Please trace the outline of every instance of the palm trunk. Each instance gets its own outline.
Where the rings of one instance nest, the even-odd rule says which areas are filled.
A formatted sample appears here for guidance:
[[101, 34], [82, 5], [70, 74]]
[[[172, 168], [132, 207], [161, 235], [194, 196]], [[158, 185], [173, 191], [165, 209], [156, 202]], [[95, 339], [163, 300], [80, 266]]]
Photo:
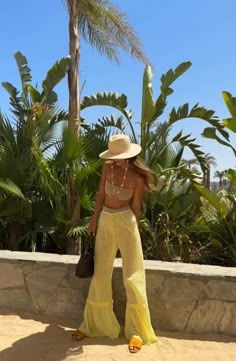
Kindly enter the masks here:
[[219, 181], [219, 186], [221, 189], [222, 185], [222, 178], [220, 176]]
[[206, 168], [203, 173], [203, 185], [208, 189], [210, 189], [210, 168]]
[[[69, 175], [66, 181], [67, 185], [66, 209], [67, 217], [71, 219], [71, 224], [75, 226], [79, 223], [80, 219], [80, 215], [81, 207], [79, 198], [77, 196], [74, 183], [73, 174], [69, 174]], [[66, 241], [66, 253], [69, 254], [77, 254], [79, 253], [80, 245], [80, 240], [75, 238], [75, 237], [70, 236], [72, 237], [67, 236]]]
[[211, 187], [210, 184], [210, 165], [209, 168], [207, 170], [207, 189], [209, 189], [209, 191]]
[[207, 170], [205, 169], [203, 173], [203, 183], [204, 187], [207, 187]]
[[20, 223], [16, 222], [9, 224], [9, 236], [7, 242], [7, 249], [11, 250], [12, 251], [18, 251], [19, 249], [20, 230], [21, 226], [20, 225]]
[[[71, 59], [71, 63], [69, 69], [68, 76], [69, 98], [69, 119], [68, 126], [75, 134], [79, 135], [80, 131], [80, 104], [79, 81], [79, 66], [80, 54], [79, 33], [77, 3], [78, 0], [71, 0], [69, 10], [69, 34], [70, 38], [69, 47]], [[80, 219], [80, 204], [79, 199], [76, 198], [75, 186], [71, 178], [68, 183], [67, 202], [67, 211], [71, 218], [73, 224], [78, 224]], [[78, 253], [77, 248], [78, 250], [77, 240], [71, 237], [68, 237], [66, 246], [67, 254], [74, 254]]]
[[71, 59], [71, 63], [69, 69], [68, 75], [69, 97], [69, 127], [77, 134], [79, 134], [80, 128], [80, 105], [79, 82], [79, 70], [80, 50], [79, 37], [78, 14], [76, 0], [71, 0], [69, 15], [69, 35], [70, 37], [69, 48]]

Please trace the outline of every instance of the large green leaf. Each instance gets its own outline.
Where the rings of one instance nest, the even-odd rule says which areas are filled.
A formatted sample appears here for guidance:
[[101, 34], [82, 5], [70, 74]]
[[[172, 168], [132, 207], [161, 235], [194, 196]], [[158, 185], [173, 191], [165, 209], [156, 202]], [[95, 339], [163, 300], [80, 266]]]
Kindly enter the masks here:
[[185, 194], [182, 194], [176, 197], [174, 201], [171, 206], [171, 211], [174, 216], [175, 220], [176, 219], [182, 216], [188, 212], [190, 208], [191, 207], [199, 200], [200, 196], [198, 192], [196, 191], [188, 193]]
[[227, 170], [225, 174], [230, 180], [233, 185], [236, 186], [236, 170], [230, 168], [230, 169]]
[[15, 53], [15, 59], [17, 63], [18, 69], [20, 74], [22, 86], [22, 100], [25, 105], [26, 109], [27, 108], [30, 106], [28, 96], [28, 84], [31, 82], [32, 78], [30, 73], [31, 69], [29, 68], [27, 60], [25, 56], [21, 54], [21, 52], [17, 51], [19, 52]]
[[235, 118], [231, 118], [223, 119], [223, 123], [225, 127], [229, 129], [235, 133], [236, 133], [236, 116]]
[[208, 201], [219, 213], [222, 217], [226, 217], [229, 212], [229, 210], [227, 206], [223, 200], [215, 193], [203, 187], [202, 185], [195, 183], [194, 186], [197, 190], [204, 198], [208, 200]]
[[17, 91], [17, 90], [11, 83], [7, 82], [2, 82], [2, 85], [7, 91], [10, 95], [13, 100], [18, 101], [16, 100], [21, 98], [17, 98], [18, 93], [19, 95], [19, 91]]
[[131, 119], [133, 115], [133, 113], [131, 110], [127, 110], [126, 108], [128, 104], [127, 101], [127, 96], [124, 94], [119, 95], [117, 92], [100, 92], [95, 95], [87, 96], [84, 97], [81, 102], [81, 110], [88, 108], [86, 107], [97, 106], [109, 106], [114, 108], [118, 110], [124, 115], [128, 122], [132, 133], [131, 137], [133, 141], [137, 143], [136, 133], [131, 122]]
[[176, 67], [175, 71], [175, 75], [176, 79], [184, 73], [191, 67], [192, 63], [189, 61], [185, 62], [184, 62], [180, 64], [180, 65]]
[[[153, 96], [152, 81], [152, 70], [150, 65], [146, 65], [144, 72], [143, 79], [143, 84], [142, 103], [141, 124], [141, 129], [145, 131], [146, 125], [146, 124], [150, 124], [153, 120], [154, 115], [156, 110], [155, 103]], [[141, 138], [143, 138], [142, 135]]]
[[96, 95], [86, 96], [82, 99], [81, 104], [81, 110], [82, 110], [88, 107], [95, 106], [110, 106], [119, 110], [126, 116], [130, 117], [133, 114], [126, 113], [125, 110], [128, 104], [127, 101], [127, 96], [124, 94], [119, 95], [117, 92], [109, 92], [109, 93], [104, 91], [104, 92], [97, 93]]
[[[173, 93], [173, 90], [169, 86], [191, 66], [191, 62], [188, 61], [181, 64], [174, 70], [170, 69], [167, 73], [162, 75], [160, 81], [161, 79], [161, 86], [160, 88], [161, 92], [154, 105], [152, 86], [151, 82], [152, 76], [151, 68], [147, 67], [145, 68], [143, 84], [143, 98], [142, 105], [143, 109], [142, 114], [142, 124], [148, 124], [150, 126], [159, 116], [163, 114], [165, 108], [167, 103], [166, 100], [169, 95]], [[143, 133], [144, 131], [144, 125], [143, 126]]]
[[190, 61], [186, 61], [188, 62], [184, 62], [178, 66], [175, 70], [169, 69], [165, 75], [164, 73], [161, 77], [161, 92], [164, 97], [166, 97], [172, 93], [173, 91], [169, 86], [180, 76], [186, 71], [187, 71], [192, 64]]
[[17, 64], [19, 71], [23, 87], [32, 80], [31, 74], [30, 73], [31, 69], [28, 66], [28, 62], [26, 58], [22, 53], [18, 51], [14, 56], [17, 63]]
[[34, 87], [30, 84], [29, 86], [28, 84], [28, 89], [31, 97], [32, 103], [40, 103], [41, 99], [41, 95], [39, 91]]
[[185, 104], [181, 106], [176, 110], [174, 107], [169, 115], [169, 120], [171, 124], [172, 124], [179, 120], [187, 118], [199, 118], [208, 121], [211, 119], [215, 112], [213, 110], [209, 110], [204, 107], [199, 107], [198, 104], [194, 105], [192, 109], [190, 110], [189, 111], [189, 106], [186, 102]]
[[216, 140], [221, 144], [231, 148], [236, 156], [236, 149], [229, 143], [225, 141], [218, 137], [218, 135], [216, 133], [217, 128], [208, 127], [206, 128], [205, 128], [202, 134], [203, 137]]
[[186, 102], [185, 104], [181, 106], [176, 110], [174, 107], [171, 111], [169, 115], [169, 120], [170, 124], [173, 124], [178, 121], [183, 119], [194, 118], [198, 118], [206, 121], [214, 127], [225, 139], [229, 140], [229, 135], [227, 131], [225, 131], [224, 126], [220, 121], [218, 117], [214, 116], [215, 112], [215, 111], [207, 109], [203, 106], [199, 106], [198, 103], [193, 106], [189, 111], [189, 106]]
[[192, 152], [198, 161], [203, 171], [204, 170], [206, 169], [206, 158], [205, 153], [200, 150], [201, 146], [193, 142], [197, 139], [195, 138], [191, 138], [191, 134], [190, 134], [183, 136], [182, 135], [182, 131], [180, 131], [174, 138], [173, 136], [172, 142], [178, 142], [184, 147], [188, 147]]
[[228, 91], [223, 91], [222, 94], [223, 98], [228, 109], [233, 118], [236, 118], [236, 97], [232, 96], [231, 93], [227, 92]]
[[71, 60], [70, 56], [67, 56], [56, 62], [49, 70], [45, 79], [42, 84], [43, 89], [46, 96], [48, 96], [55, 86], [66, 76]]

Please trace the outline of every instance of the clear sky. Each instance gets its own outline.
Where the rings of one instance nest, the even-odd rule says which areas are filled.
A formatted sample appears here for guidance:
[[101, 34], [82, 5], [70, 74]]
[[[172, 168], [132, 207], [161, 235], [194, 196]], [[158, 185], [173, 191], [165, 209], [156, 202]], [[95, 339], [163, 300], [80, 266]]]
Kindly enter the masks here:
[[[236, 96], [236, 53], [235, 49], [236, 29], [235, 17], [236, 11], [236, 0], [144, 0], [116, 0], [115, 2], [123, 12], [127, 13], [128, 21], [136, 30], [143, 44], [147, 55], [154, 67], [153, 87], [155, 98], [159, 95], [159, 80], [162, 74], [171, 68], [176, 68], [180, 63], [188, 60], [192, 62], [192, 67], [173, 84], [174, 93], [170, 96], [167, 109], [179, 106], [187, 102], [192, 106], [197, 103], [209, 109], [213, 109], [220, 118], [226, 118], [230, 116], [221, 95], [222, 90], [226, 90]], [[22, 1], [14, 0], [10, 2], [2, 1], [1, 8], [0, 37], [0, 82], [7, 81], [20, 88], [18, 72], [14, 58], [14, 53], [19, 50], [26, 56], [32, 71], [33, 83], [40, 85], [45, 76], [47, 71], [55, 61], [68, 54], [68, 18], [66, 8], [62, 0], [26, 0]], [[121, 52], [121, 66], [114, 65], [83, 42], [80, 71], [81, 80], [86, 82], [83, 95], [90, 95], [104, 90], [125, 93], [128, 97], [129, 105], [135, 112], [133, 122], [139, 124], [141, 109], [142, 77], [145, 66]], [[172, 134], [176, 134], [182, 128], [184, 134], [192, 133], [205, 152], [210, 154], [216, 158], [218, 170], [236, 167], [236, 160], [231, 150], [220, 145], [215, 141], [202, 138], [201, 133], [208, 124], [200, 120], [192, 119], [187, 119], [178, 123], [173, 129]], [[64, 108], [68, 108], [68, 96], [67, 83], [65, 79], [56, 89], [59, 96], [59, 101]], [[111, 113], [110, 108], [100, 108], [83, 114], [90, 121]], [[8, 93], [0, 86], [0, 107], [2, 112], [9, 115]], [[231, 133], [231, 142], [236, 146], [236, 135]], [[193, 158], [192, 154], [186, 153], [186, 157]], [[139, 129], [136, 124], [137, 134]]]

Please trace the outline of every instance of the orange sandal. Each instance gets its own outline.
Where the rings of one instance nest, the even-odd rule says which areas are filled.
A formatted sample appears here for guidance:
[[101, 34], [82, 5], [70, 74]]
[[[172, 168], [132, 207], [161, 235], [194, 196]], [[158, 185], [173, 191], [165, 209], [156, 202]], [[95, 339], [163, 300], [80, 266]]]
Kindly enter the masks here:
[[139, 338], [133, 337], [130, 340], [128, 347], [130, 352], [131, 353], [136, 353], [140, 351], [142, 347], [143, 343], [142, 342]]
[[83, 332], [78, 329], [77, 330], [73, 332], [72, 337], [74, 341], [79, 341], [83, 340], [86, 336]]

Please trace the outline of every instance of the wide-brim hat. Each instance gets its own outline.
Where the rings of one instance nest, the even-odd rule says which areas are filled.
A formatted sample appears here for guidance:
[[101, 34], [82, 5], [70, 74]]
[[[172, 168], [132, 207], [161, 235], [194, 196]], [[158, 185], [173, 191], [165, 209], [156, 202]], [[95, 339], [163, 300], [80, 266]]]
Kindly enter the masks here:
[[126, 159], [134, 157], [140, 153], [141, 151], [141, 146], [135, 143], [131, 143], [129, 137], [126, 135], [121, 134], [117, 134], [110, 137], [108, 144], [108, 150], [105, 151], [100, 154], [99, 155], [100, 158], [107, 159]]

